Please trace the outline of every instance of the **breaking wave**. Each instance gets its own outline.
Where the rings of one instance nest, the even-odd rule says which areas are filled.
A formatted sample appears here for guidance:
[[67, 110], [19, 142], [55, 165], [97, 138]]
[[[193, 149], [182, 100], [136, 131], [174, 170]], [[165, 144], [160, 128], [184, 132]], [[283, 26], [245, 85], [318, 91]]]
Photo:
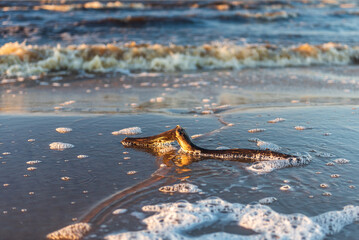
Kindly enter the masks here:
[[141, 44], [131, 43], [120, 45], [111, 44], [103, 45], [76, 45], [64, 47], [59, 45], [55, 47], [20, 44], [16, 42], [4, 44], [0, 49], [0, 75], [4, 77], [14, 77], [43, 76], [49, 73], [63, 72], [87, 72], [100, 73], [122, 71], [148, 71], [169, 72], [199, 70], [232, 69], [263, 67], [279, 67], [325, 65], [342, 65], [355, 64], [359, 62], [359, 46], [352, 47], [345, 45], [333, 43], [327, 43], [319, 45], [304, 44], [290, 47], [282, 47], [271, 45], [237, 45], [230, 43], [214, 43], [195, 46], [148, 44]]

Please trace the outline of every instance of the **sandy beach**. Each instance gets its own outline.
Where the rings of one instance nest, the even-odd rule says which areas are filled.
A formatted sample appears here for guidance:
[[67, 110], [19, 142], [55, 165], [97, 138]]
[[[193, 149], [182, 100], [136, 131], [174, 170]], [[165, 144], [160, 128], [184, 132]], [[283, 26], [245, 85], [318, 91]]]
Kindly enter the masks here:
[[[309, 154], [312, 158], [308, 165], [286, 168], [279, 165], [267, 166], [263, 172], [251, 170], [252, 163], [244, 163], [215, 160], [206, 160], [182, 166], [172, 163], [164, 173], [164, 178], [151, 188], [131, 196], [131, 202], [118, 202], [110, 209], [127, 209], [120, 217], [110, 213], [101, 225], [94, 228], [90, 238], [101, 238], [114, 231], [138, 231], [147, 228], [140, 221], [144, 216], [140, 207], [154, 203], [173, 202], [184, 198], [191, 202], [217, 195], [226, 201], [250, 204], [266, 197], [273, 197], [278, 200], [269, 205], [272, 209], [283, 214], [301, 213], [307, 216], [314, 216], [330, 211], [339, 211], [346, 205], [358, 203], [357, 190], [355, 143], [358, 135], [357, 85], [344, 84], [340, 80], [334, 83], [312, 80], [310, 84], [302, 84], [308, 80], [305, 70], [320, 76], [325, 72], [334, 79], [325, 69], [316, 69], [281, 69], [275, 70], [263, 69], [259, 71], [198, 73], [137, 77], [124, 76], [108, 79], [91, 79], [66, 83], [32, 86], [7, 85], [2, 89], [1, 108], [1, 174], [2, 192], [8, 201], [2, 203], [1, 219], [8, 227], [2, 230], [1, 235], [9, 239], [19, 239], [30, 236], [34, 239], [38, 239], [53, 231], [76, 222], [104, 198], [147, 179], [169, 160], [136, 149], [124, 148], [120, 142], [127, 135], [113, 135], [112, 132], [134, 126], [142, 128], [142, 134], [135, 136], [152, 136], [181, 124], [192, 136], [204, 134], [194, 140], [198, 145], [213, 149], [218, 147], [258, 149], [262, 146], [279, 147], [279, 151], [292, 154]], [[160, 187], [183, 183], [193, 184], [201, 189], [201, 193], [162, 193]], [[50, 149], [49, 144], [54, 142], [70, 143], [75, 147], [60, 151]], [[229, 233], [250, 234], [229, 224], [219, 228]], [[217, 225], [187, 233], [191, 236], [219, 230]], [[347, 227], [348, 237], [356, 235], [356, 223]], [[286, 85], [275, 83], [290, 77], [298, 79]], [[262, 79], [263, 74], [268, 76], [261, 82], [246, 81], [246, 77]], [[60, 127], [71, 128], [70, 132], [60, 133], [55, 130]], [[338, 158], [350, 160], [347, 164], [334, 163]], [[241, 73], [242, 85], [233, 79]], [[336, 240], [343, 232], [330, 237]], [[280, 190], [284, 186], [289, 186], [289, 190]], [[13, 228], [22, 228], [14, 233]], [[213, 80], [221, 77], [221, 82]]]
[[[359, 121], [359, 84], [358, 3], [350, 0], [322, 1], [135, 1], [2, 1], [0, 5], [0, 190], [0, 239], [89, 239], [93, 240], [146, 239], [356, 239], [359, 234], [358, 161]], [[200, 151], [186, 151], [176, 142], [152, 146], [136, 147], [120, 143], [126, 137], [148, 137], [173, 129], [178, 125], [185, 129], [196, 145], [222, 154], [209, 156]], [[236, 148], [276, 152], [270, 158], [232, 159], [223, 156], [223, 151]]]

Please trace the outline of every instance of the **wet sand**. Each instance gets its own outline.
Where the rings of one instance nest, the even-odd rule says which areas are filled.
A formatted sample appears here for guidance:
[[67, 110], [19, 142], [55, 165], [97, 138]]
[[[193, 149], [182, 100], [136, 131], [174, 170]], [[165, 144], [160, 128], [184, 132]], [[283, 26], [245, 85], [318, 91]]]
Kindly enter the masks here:
[[[194, 140], [200, 146], [215, 149], [221, 146], [260, 149], [259, 140], [280, 147], [279, 151], [291, 154], [310, 154], [312, 159], [309, 164], [297, 167], [283, 168], [276, 166], [266, 172], [251, 171], [252, 163], [211, 160], [202, 161], [182, 166], [172, 164], [158, 185], [133, 195], [130, 202], [119, 202], [112, 207], [127, 210], [119, 215], [109, 214], [100, 226], [96, 226], [88, 239], [101, 238], [111, 233], [143, 230], [147, 227], [141, 220], [149, 215], [140, 209], [146, 205], [173, 202], [183, 199], [193, 202], [215, 196], [233, 203], [250, 204], [266, 197], [274, 197], [278, 200], [269, 205], [274, 211], [285, 214], [301, 213], [309, 217], [340, 209], [347, 205], [359, 206], [357, 168], [358, 118], [359, 114], [357, 92], [359, 86], [355, 68], [349, 66], [344, 70], [324, 68], [311, 69], [303, 68], [246, 70], [238, 72], [213, 72], [178, 74], [159, 74], [136, 76], [98, 76], [87, 80], [51, 82], [44, 79], [41, 84], [25, 83], [3, 85], [1, 89], [0, 142], [1, 163], [0, 174], [0, 190], [4, 199], [0, 206], [0, 220], [3, 224], [0, 235], [7, 239], [41, 239], [47, 234], [77, 221], [93, 207], [108, 196], [149, 178], [166, 159], [154, 156], [144, 151], [123, 147], [120, 141], [126, 136], [110, 134], [121, 129], [136, 126], [142, 128], [142, 134], [135, 136], [150, 136], [180, 125], [191, 135], [210, 133]], [[222, 231], [244, 235], [253, 234], [232, 224], [195, 228], [185, 234], [189, 236], [199, 236], [213, 232]], [[178, 183], [190, 183], [201, 189], [201, 193], [182, 194], [161, 192], [158, 188]], [[329, 239], [352, 238], [358, 234], [357, 223], [350, 223], [341, 232], [326, 237]], [[70, 143], [75, 147], [60, 151], [50, 149], [49, 144], [54, 142]], [[70, 132], [60, 133], [55, 130], [60, 127], [72, 128]], [[350, 161], [343, 164], [335, 160], [344, 158]], [[279, 122], [271, 123], [275, 118], [283, 118]]]

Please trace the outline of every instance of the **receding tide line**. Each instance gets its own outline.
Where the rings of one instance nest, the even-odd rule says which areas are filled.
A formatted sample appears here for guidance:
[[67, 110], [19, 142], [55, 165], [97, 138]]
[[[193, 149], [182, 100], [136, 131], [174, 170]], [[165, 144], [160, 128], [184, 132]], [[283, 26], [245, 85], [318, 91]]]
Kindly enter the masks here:
[[[170, 169], [166, 167], [162, 167], [154, 173], [153, 173], [151, 177], [133, 186], [120, 191], [112, 195], [93, 207], [88, 213], [81, 217], [78, 223], [72, 224], [51, 233], [46, 236], [47, 239], [56, 240], [76, 240], [81, 239], [90, 233], [94, 231], [105, 221], [107, 216], [112, 214], [114, 210], [130, 202], [132, 204], [137, 200], [135, 199], [139, 197], [147, 191], [149, 191], [152, 189], [158, 189], [158, 185], [162, 184], [160, 180], [164, 179], [165, 174], [163, 174], [163, 170], [165, 172]], [[161, 174], [155, 174], [160, 170]]]
[[350, 46], [334, 43], [327, 43], [319, 45], [304, 44], [288, 47], [272, 45], [237, 45], [233, 43], [220, 43], [216, 42], [197, 46], [167, 45], [153, 44], [141, 44], [131, 43], [120, 45], [111, 44], [103, 45], [75, 45], [64, 47], [59, 45], [55, 47], [21, 44], [16, 43], [7, 43], [0, 47], [0, 76], [13, 77], [23, 77], [43, 75], [49, 73], [55, 74], [58, 72], [62, 74], [66, 71], [71, 72], [78, 71], [97, 72], [101, 73], [105, 72], [128, 71], [134, 70], [170, 72], [194, 70], [231, 69], [262, 67], [277, 67], [323, 65], [342, 65], [355, 64], [359, 62], [359, 46]]

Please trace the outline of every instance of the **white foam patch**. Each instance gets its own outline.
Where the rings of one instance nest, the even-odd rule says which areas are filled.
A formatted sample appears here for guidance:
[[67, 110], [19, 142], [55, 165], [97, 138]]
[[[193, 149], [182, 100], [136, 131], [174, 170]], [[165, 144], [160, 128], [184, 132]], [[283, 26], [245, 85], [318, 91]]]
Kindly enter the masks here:
[[262, 141], [258, 139], [257, 143], [256, 141], [258, 147], [262, 150], [264, 150], [279, 151], [280, 149], [281, 148], [277, 145], [273, 143]]
[[47, 239], [56, 240], [65, 239], [78, 240], [84, 237], [84, 235], [90, 231], [91, 229], [91, 225], [87, 223], [76, 223], [65, 227], [61, 229], [51, 233], [46, 236]]
[[60, 133], [67, 133], [72, 131], [72, 129], [71, 128], [61, 127], [60, 128], [56, 128], [56, 131]]
[[220, 146], [215, 149], [217, 150], [227, 150], [231, 148], [224, 146]]
[[26, 164], [31, 165], [37, 164], [43, 162], [39, 160], [33, 160], [31, 161], [27, 161]]
[[285, 119], [283, 118], [276, 118], [272, 120], [267, 121], [269, 122], [267, 123], [276, 123], [285, 121]]
[[111, 133], [114, 135], [132, 135], [141, 134], [142, 132], [142, 131], [140, 127], [128, 127], [130, 128], [125, 128], [118, 131], [115, 131]]
[[255, 133], [259, 132], [263, 132], [267, 129], [257, 128], [255, 129], [251, 129], [247, 131], [250, 133]]
[[49, 145], [50, 149], [55, 150], [62, 150], [70, 148], [73, 148], [74, 146], [73, 144], [60, 142], [54, 142], [50, 144]]
[[290, 158], [287, 159], [277, 160], [274, 159], [269, 161], [265, 161], [257, 162], [246, 168], [249, 171], [254, 172], [258, 174], [262, 174], [271, 172], [277, 169], [280, 169], [288, 167], [295, 167], [304, 165], [308, 164], [311, 160], [311, 156], [309, 154]]
[[276, 199], [278, 198], [272, 197], [268, 197], [266, 198], [260, 199], [258, 202], [261, 204], [270, 204], [278, 200]]
[[203, 134], [194, 134], [196, 135], [192, 135], [191, 138], [194, 139], [198, 138], [203, 136]]
[[196, 229], [202, 228], [220, 221], [223, 224], [236, 222], [240, 226], [255, 231], [256, 234], [246, 236], [229, 233], [220, 232], [205, 234], [195, 239], [316, 239], [324, 239], [327, 235], [331, 235], [340, 232], [343, 227], [359, 220], [359, 206], [347, 206], [341, 211], [330, 211], [314, 217], [309, 217], [299, 213], [293, 214], [285, 214], [277, 213], [268, 206], [259, 204], [253, 205], [245, 205], [237, 203], [230, 203], [218, 198], [210, 198], [192, 203], [183, 200], [179, 202], [145, 206], [141, 209], [145, 212], [154, 212], [154, 215], [147, 217], [143, 221], [147, 226], [146, 230], [134, 232], [127, 232], [108, 235], [104, 238], [108, 240], [131, 239], [193, 239], [193, 237], [188, 236], [187, 232]]
[[159, 188], [159, 191], [167, 193], [172, 193], [176, 192], [181, 193], [195, 193], [202, 192], [202, 190], [198, 188], [198, 186], [188, 183], [179, 183], [181, 184], [177, 184], [170, 186], [164, 186]]
[[163, 154], [173, 151], [177, 150], [177, 148], [170, 144], [162, 144], [158, 149], [159, 153]]
[[351, 161], [344, 158], [339, 158], [332, 161], [336, 162], [334, 163], [341, 164], [346, 164], [350, 162]]
[[113, 211], [112, 214], [115, 215], [122, 214], [127, 212], [127, 209], [117, 209]]

